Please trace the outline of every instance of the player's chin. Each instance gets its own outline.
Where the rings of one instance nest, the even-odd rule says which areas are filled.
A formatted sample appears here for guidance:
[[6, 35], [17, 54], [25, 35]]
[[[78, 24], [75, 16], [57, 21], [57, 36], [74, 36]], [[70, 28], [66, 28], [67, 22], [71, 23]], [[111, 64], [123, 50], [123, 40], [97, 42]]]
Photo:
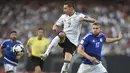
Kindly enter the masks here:
[[69, 13], [65, 12], [63, 12], [67, 15], [69, 15]]
[[100, 34], [96, 32], [93, 34], [97, 36]]
[[92, 33], [95, 35], [97, 35], [97, 33], [95, 32]]
[[14, 37], [13, 36], [12, 40], [16, 40], [18, 38]]

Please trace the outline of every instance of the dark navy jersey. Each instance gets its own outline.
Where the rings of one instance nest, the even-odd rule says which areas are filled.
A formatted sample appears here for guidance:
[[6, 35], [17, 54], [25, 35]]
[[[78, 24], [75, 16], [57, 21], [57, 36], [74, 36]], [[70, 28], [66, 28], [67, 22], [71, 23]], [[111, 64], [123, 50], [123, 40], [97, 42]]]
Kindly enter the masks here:
[[[106, 39], [106, 38], [103, 33], [101, 33], [97, 36], [95, 36], [92, 32], [88, 32], [81, 41], [80, 44], [84, 47], [84, 51], [91, 56], [94, 57], [100, 61], [101, 61], [101, 52], [103, 44]], [[82, 63], [87, 64], [92, 64], [87, 58], [83, 57], [82, 62]]]
[[1, 44], [1, 48], [4, 49], [5, 49], [5, 55], [3, 61], [5, 64], [7, 64], [5, 63], [11, 64], [15, 66], [17, 66], [18, 60], [16, 59], [16, 55], [14, 54], [12, 50], [14, 45], [18, 44], [22, 44], [21, 41], [16, 40], [15, 42], [11, 42], [11, 40], [9, 39], [7, 40], [6, 40]]

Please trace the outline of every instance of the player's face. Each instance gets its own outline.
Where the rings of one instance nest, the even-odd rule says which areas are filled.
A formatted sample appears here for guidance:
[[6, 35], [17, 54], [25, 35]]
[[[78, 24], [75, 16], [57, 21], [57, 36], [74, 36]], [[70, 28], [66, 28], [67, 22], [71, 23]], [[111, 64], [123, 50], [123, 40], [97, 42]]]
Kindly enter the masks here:
[[64, 13], [68, 15], [70, 15], [71, 14], [73, 10], [72, 11], [73, 8], [72, 7], [68, 7], [68, 5], [64, 5], [63, 10]]
[[42, 37], [43, 35], [43, 30], [38, 30], [38, 36]]
[[94, 35], [98, 35], [101, 31], [101, 29], [99, 25], [92, 25], [92, 32]]
[[10, 37], [12, 40], [16, 40], [17, 38], [17, 33], [11, 33]]

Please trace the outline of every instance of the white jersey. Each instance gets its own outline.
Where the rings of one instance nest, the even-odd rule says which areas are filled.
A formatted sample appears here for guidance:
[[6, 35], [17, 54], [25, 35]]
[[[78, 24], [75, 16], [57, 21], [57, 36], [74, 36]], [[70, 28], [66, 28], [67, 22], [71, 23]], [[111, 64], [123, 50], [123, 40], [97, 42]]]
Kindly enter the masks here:
[[80, 20], [81, 17], [83, 17], [83, 18], [87, 16], [85, 15], [84, 14], [75, 12], [72, 16], [70, 16], [65, 14], [61, 15], [61, 17], [57, 20], [56, 25], [61, 26], [63, 26], [63, 30], [66, 34], [66, 36], [70, 41], [71, 42], [75, 45], [77, 46], [79, 42], [79, 38], [82, 24]]

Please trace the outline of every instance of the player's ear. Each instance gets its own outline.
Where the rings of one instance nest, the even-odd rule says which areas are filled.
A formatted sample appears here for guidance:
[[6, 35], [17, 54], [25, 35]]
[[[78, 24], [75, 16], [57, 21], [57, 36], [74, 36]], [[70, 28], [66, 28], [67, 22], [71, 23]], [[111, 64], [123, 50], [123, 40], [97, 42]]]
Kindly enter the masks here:
[[100, 27], [100, 32], [103, 32], [103, 28]]

